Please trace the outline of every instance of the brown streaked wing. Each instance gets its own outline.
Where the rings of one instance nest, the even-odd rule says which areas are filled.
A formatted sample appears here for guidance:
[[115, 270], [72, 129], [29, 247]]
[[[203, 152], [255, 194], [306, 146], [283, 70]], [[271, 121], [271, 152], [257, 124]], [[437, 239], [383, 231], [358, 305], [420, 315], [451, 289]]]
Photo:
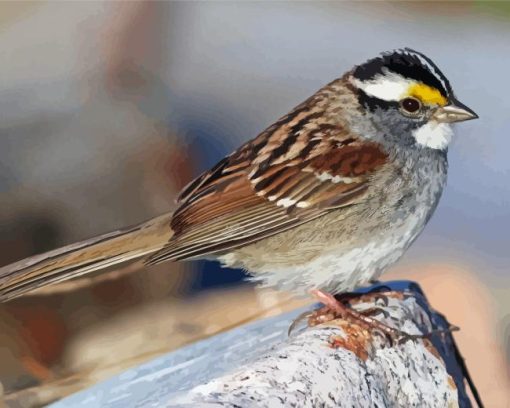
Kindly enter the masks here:
[[169, 259], [177, 260], [197, 257], [238, 247], [278, 233], [323, 215], [334, 209], [360, 202], [369, 187], [370, 175], [386, 163], [387, 156], [377, 145], [346, 137], [344, 142], [327, 138], [311, 148], [306, 147], [302, 150], [306, 155], [272, 165], [266, 162], [256, 165], [237, 160], [235, 155], [230, 157], [213, 171], [206, 173], [186, 197], [172, 219], [172, 225], [175, 235], [165, 248], [150, 258], [146, 263], [153, 264]]
[[264, 196], [267, 200], [286, 207], [290, 212], [298, 208], [332, 208], [343, 205], [344, 197], [355, 191], [359, 191], [366, 187], [370, 176], [379, 168], [385, 164], [387, 159], [387, 154], [374, 143], [363, 142], [350, 138], [342, 142], [330, 140], [321, 141], [317, 148], [309, 151], [308, 155], [298, 162], [271, 166], [261, 174], [255, 171], [252, 181], [256, 193], [260, 196]]

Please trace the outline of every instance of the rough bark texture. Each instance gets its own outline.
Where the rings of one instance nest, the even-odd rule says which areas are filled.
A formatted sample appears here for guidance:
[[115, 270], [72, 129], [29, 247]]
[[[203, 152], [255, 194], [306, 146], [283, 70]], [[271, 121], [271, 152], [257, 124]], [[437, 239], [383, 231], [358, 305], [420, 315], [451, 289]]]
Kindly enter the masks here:
[[[288, 338], [285, 333], [290, 323], [302, 310], [254, 323], [194, 344], [129, 371], [52, 405], [52, 407], [220, 407], [445, 407], [470, 407], [464, 386], [462, 370], [457, 359], [449, 333], [393, 345], [380, 335], [339, 319], [324, 325], [304, 329]], [[380, 307], [387, 313], [375, 316], [380, 320], [410, 334], [421, 334], [448, 328], [448, 324], [442, 316], [431, 310], [418, 286], [409, 282], [394, 282], [387, 285], [369, 288], [380, 293], [360, 293], [350, 301], [357, 310], [375, 306]]]

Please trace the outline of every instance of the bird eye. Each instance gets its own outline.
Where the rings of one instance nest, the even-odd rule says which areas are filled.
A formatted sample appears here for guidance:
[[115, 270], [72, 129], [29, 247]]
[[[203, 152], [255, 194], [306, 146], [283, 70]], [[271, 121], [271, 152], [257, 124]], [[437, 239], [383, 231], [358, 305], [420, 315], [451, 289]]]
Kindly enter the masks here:
[[418, 99], [411, 97], [406, 97], [408, 98], [404, 98], [401, 102], [401, 107], [405, 112], [413, 114], [417, 113], [421, 108], [421, 103]]

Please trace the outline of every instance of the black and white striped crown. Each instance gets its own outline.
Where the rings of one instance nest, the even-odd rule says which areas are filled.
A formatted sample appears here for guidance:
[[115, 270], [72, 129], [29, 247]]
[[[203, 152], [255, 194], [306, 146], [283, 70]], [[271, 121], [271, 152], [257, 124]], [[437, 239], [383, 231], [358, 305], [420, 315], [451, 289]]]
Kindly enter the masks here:
[[364, 63], [356, 67], [353, 72], [353, 77], [358, 80], [363, 82], [370, 81], [379, 76], [384, 76], [390, 74], [397, 74], [404, 78], [417, 81], [423, 83], [436, 89], [446, 98], [452, 95], [452, 89], [448, 80], [436, 65], [428, 57], [421, 53], [408, 48], [405, 48], [383, 53], [379, 56]]

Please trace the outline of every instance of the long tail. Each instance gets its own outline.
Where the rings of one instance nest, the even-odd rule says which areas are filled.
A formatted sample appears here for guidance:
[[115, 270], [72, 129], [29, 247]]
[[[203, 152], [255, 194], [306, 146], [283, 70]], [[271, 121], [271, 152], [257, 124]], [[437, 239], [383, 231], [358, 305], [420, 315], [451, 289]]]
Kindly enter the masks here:
[[0, 268], [0, 302], [4, 302], [40, 287], [59, 282], [87, 274], [129, 261], [133, 261], [158, 251], [166, 244], [173, 234], [170, 225], [171, 213], [157, 217], [138, 225], [109, 233], [39, 255], [34, 256]]

